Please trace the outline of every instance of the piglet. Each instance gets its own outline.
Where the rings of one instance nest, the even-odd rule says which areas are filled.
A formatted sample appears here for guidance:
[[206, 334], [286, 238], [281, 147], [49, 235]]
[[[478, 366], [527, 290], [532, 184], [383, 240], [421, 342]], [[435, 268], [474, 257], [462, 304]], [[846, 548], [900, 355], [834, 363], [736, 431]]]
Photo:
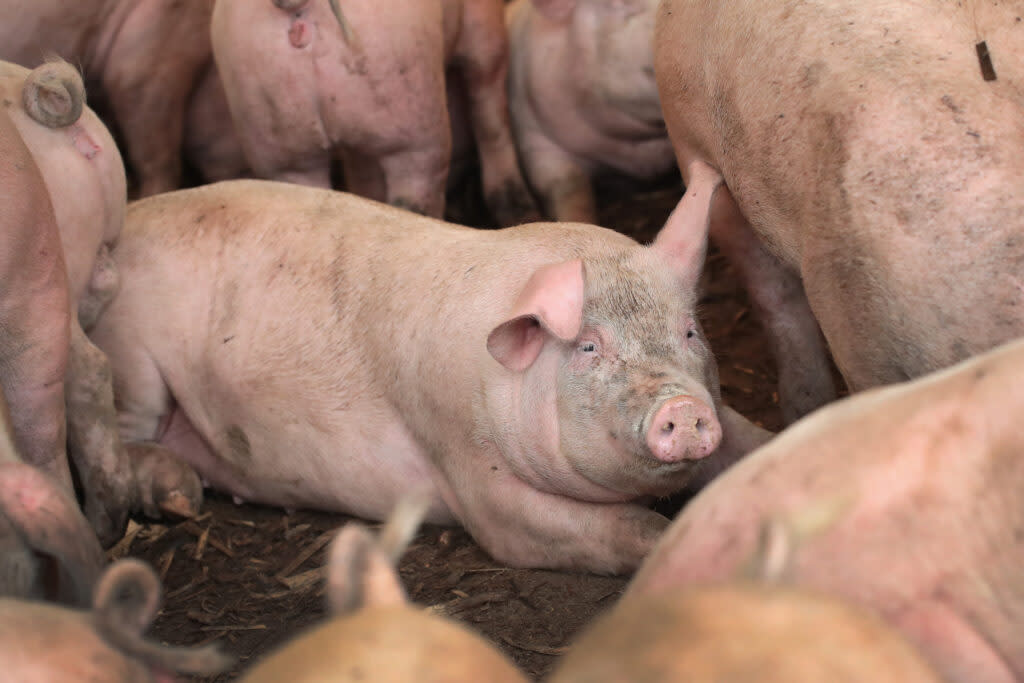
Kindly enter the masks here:
[[653, 28], [657, 0], [516, 0], [506, 9], [510, 48], [508, 90], [513, 133], [528, 183], [541, 198], [546, 213], [559, 221], [595, 222], [596, 212], [591, 177], [601, 171], [612, 170], [642, 179], [654, 178], [675, 168], [675, 159], [664, 123], [653, 68]]
[[1024, 431], [1019, 422], [1024, 403], [1024, 341], [1016, 341], [969, 361], [909, 383], [873, 390], [841, 401], [802, 420], [712, 482], [680, 514], [636, 576], [624, 600], [732, 575], [750, 552], [766, 519], [809, 515], [821, 518], [795, 554], [791, 571], [796, 584], [863, 604], [901, 630], [949, 681], [999, 683], [1019, 680], [1024, 674], [1024, 650], [1019, 635], [1024, 625], [1024, 595], [1019, 569], [1024, 560], [1024, 507], [1017, 499], [1024, 487]]
[[703, 261], [705, 240], [677, 240], [695, 224], [703, 226], [719, 177], [707, 168], [695, 171], [687, 193], [651, 248], [610, 230], [582, 224], [532, 224], [496, 231], [475, 230], [444, 223], [348, 194], [267, 181], [230, 181], [144, 200], [130, 206], [126, 231], [114, 254], [125, 284], [92, 331], [93, 340], [111, 357], [122, 435], [128, 442], [149, 442], [178, 454], [213, 485], [241, 498], [292, 507], [326, 508], [379, 520], [409, 487], [426, 485], [431, 493], [430, 521], [462, 524], [497, 559], [518, 566], [573, 567], [607, 573], [633, 570], [669, 521], [643, 505], [653, 496], [669, 494], [765, 440], [766, 434], [721, 404], [716, 365], [695, 316], [696, 285]]
[[87, 681], [91, 683], [173, 683], [175, 672], [213, 676], [232, 663], [212, 645], [198, 648], [174, 647], [145, 640], [143, 633], [157, 613], [160, 600], [160, 581], [151, 567], [138, 560], [126, 559], [109, 566], [96, 586], [91, 611], [76, 611], [42, 603], [0, 598], [0, 654], [6, 679], [14, 681]]
[[242, 678], [242, 683], [273, 683], [286, 680], [296, 683], [375, 681], [466, 682], [487, 680], [497, 683], [525, 683], [526, 679], [496, 648], [464, 626], [408, 604], [395, 565], [413, 537], [428, 501], [412, 497], [401, 500], [377, 539], [361, 523], [346, 524], [330, 546], [326, 571], [330, 619], [268, 655]]

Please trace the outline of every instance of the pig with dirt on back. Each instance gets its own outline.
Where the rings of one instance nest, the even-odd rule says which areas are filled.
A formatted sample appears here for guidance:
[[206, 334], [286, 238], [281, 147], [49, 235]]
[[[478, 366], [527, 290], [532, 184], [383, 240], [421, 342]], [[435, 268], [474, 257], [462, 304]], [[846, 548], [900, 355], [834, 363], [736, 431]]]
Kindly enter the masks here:
[[[108, 360], [84, 335], [120, 284], [110, 252], [123, 226], [126, 197], [125, 170], [112, 136], [86, 104], [81, 76], [67, 63], [56, 59], [31, 71], [14, 64], [0, 61], [0, 99], [4, 106], [4, 121], [31, 158], [31, 166], [22, 161], [12, 169], [11, 211], [31, 201], [35, 213], [27, 218], [20, 212], [5, 220], [4, 240], [22, 240], [24, 229], [55, 219], [57, 243], [48, 227], [32, 234], [36, 247], [15, 242], [3, 252], [15, 258], [1, 269], [12, 285], [4, 292], [0, 306], [11, 309], [11, 323], [0, 343], [0, 384], [7, 396], [16, 443], [26, 462], [41, 468], [71, 491], [71, 477], [66, 453], [73, 457], [85, 494], [85, 512], [105, 544], [120, 537], [129, 510], [143, 503], [137, 499], [139, 486], [148, 498], [170, 476], [174, 483], [169, 487], [198, 491], [198, 480], [189, 487], [188, 475], [172, 461], [162, 462], [151, 457], [129, 460], [118, 439]], [[50, 278], [32, 285], [19, 279], [27, 273]], [[15, 188], [31, 183], [31, 190], [22, 195]], [[65, 448], [65, 426], [70, 449]]]
[[243, 683], [272, 683], [285, 680], [300, 683], [363, 681], [408, 681], [458, 683], [484, 680], [499, 683], [525, 683], [526, 679], [497, 649], [463, 626], [408, 604], [397, 569], [397, 561], [414, 535], [423, 513], [421, 501], [409, 497], [400, 501], [377, 539], [363, 525], [353, 522], [345, 526], [331, 544], [326, 572], [328, 603], [332, 616], [328, 621], [291, 641], [259, 662], [241, 679]]
[[267, 181], [229, 181], [133, 203], [115, 257], [125, 285], [92, 330], [93, 340], [111, 357], [123, 439], [156, 442], [195, 466], [204, 479], [238, 497], [287, 506], [325, 508], [380, 519], [403, 491], [423, 484], [432, 492], [431, 522], [462, 522], [482, 546], [498, 559], [519, 566], [575, 567], [604, 572], [628, 571], [646, 554], [668, 521], [636, 501], [677, 491], [705, 465], [712, 470], [764, 440], [767, 434], [721, 404], [716, 365], [695, 316], [696, 283], [703, 264], [704, 240], [677, 240], [692, 222], [703, 223], [719, 176], [700, 172], [651, 248], [612, 231], [584, 224], [532, 224], [493, 232], [451, 225], [348, 194]]
[[347, 190], [435, 217], [442, 217], [451, 148], [445, 88], [445, 65], [457, 66], [469, 97], [470, 118], [480, 157], [485, 200], [498, 222], [506, 226], [536, 217], [536, 208], [521, 176], [509, 127], [506, 90], [507, 42], [502, 0], [357, 0], [338, 5], [336, 0], [218, 0], [211, 23], [214, 57], [245, 156], [256, 176], [329, 188], [332, 159], [341, 158]]
[[903, 632], [950, 682], [1001, 683], [1024, 678], [1024, 650], [1019, 635], [1024, 624], [1024, 586], [1019, 569], [1024, 560], [1024, 508], [1019, 499], [1024, 486], [1024, 431], [1019, 422], [1024, 403], [1024, 341], [1016, 341], [966, 362], [915, 381], [855, 395], [804, 418], [714, 481], [685, 507], [636, 576], [623, 600], [732, 576], [757, 541], [758, 530], [767, 519], [787, 519], [795, 535], [803, 536], [788, 570], [795, 584], [846, 598], [870, 608]]
[[92, 598], [92, 608], [88, 611], [71, 610], [43, 603], [0, 598], [0, 652], [6, 679], [17, 681], [88, 681], [92, 683], [172, 683], [174, 672], [213, 676], [231, 663], [211, 645], [200, 648], [173, 647], [146, 640], [142, 635], [158, 612], [160, 598], [159, 579], [150, 567], [138, 560], [126, 559], [111, 565], [100, 578]]
[[[655, 67], [666, 122], [681, 168], [700, 158], [722, 172], [729, 190], [719, 195], [712, 220], [711, 237], [740, 266], [753, 300], [776, 339], [782, 402], [787, 417], [794, 418], [832, 399], [834, 393], [815, 317], [851, 390], [906, 380], [955, 363], [1024, 334], [1021, 264], [1024, 260], [1024, 128], [1020, 119], [1024, 98], [1024, 8], [1020, 2], [926, 0], [907, 4], [872, 0], [754, 1], [666, 0], [660, 4], [655, 33]], [[984, 38], [997, 78], [987, 81], [974, 44]]]
[[5, 18], [0, 30], [0, 58], [33, 67], [54, 53], [82, 67], [90, 87], [101, 93], [125, 142], [127, 157], [138, 178], [141, 197], [177, 188], [180, 182], [183, 127], [187, 103], [203, 67], [212, 61], [209, 28], [213, 0], [84, 0], [71, 3], [60, 0], [0, 0], [0, 15]]
[[675, 159], [663, 120], [653, 68], [653, 25], [658, 0], [517, 0], [507, 8], [510, 47], [509, 102], [513, 131], [528, 183], [541, 198], [546, 213], [559, 221], [595, 222], [596, 212], [591, 177], [606, 168], [646, 180], [675, 168]]

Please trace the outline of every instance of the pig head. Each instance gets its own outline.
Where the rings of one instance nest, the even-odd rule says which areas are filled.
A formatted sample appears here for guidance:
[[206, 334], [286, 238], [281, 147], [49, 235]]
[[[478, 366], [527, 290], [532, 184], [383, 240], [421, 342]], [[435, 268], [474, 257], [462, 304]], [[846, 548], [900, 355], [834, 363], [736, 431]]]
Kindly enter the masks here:
[[769, 519], [784, 519], [801, 539], [788, 572], [796, 584], [843, 597], [872, 609], [904, 633], [948, 680], [996, 682], [1018, 680], [1024, 671], [1024, 651], [1017, 636], [1024, 621], [1024, 594], [1018, 570], [1024, 555], [1018, 531], [1024, 523], [1019, 501], [1024, 472], [1019, 455], [1024, 439], [1018, 418], [1024, 401], [1024, 342], [1017, 341], [950, 369], [911, 382], [850, 397], [803, 419], [714, 481], [686, 506], [637, 574], [624, 599], [732, 576], [757, 542], [759, 528]]

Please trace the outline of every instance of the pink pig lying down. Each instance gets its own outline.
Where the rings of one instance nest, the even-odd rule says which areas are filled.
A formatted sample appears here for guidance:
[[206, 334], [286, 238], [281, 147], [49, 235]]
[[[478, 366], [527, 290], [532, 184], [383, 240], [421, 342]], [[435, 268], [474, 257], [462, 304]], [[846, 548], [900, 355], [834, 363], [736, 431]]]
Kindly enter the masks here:
[[[681, 168], [700, 158], [722, 172], [729, 190], [719, 193], [711, 229], [712, 240], [734, 261], [773, 336], [780, 367], [780, 396], [786, 417], [795, 419], [835, 397], [819, 324], [842, 375], [853, 391], [911, 379], [964, 360], [1024, 334], [1024, 238], [1024, 125], [1024, 3], [1000, 0], [890, 2], [886, 0], [662, 0], [655, 25], [654, 64], [666, 122]], [[996, 79], [989, 81], [975, 45], [986, 43]]]
[[91, 611], [72, 610], [43, 603], [0, 598], [0, 659], [3, 663], [4, 680], [26, 683], [54, 683], [68, 681], [86, 681], [90, 683], [174, 683], [176, 672], [212, 676], [228, 667], [231, 662], [212, 645], [199, 648], [175, 647], [146, 640], [142, 635], [158, 612], [160, 598], [159, 579], [151, 568], [139, 560], [125, 559], [110, 566], [100, 578], [93, 595]]
[[122, 437], [129, 441], [156, 441], [193, 465], [209, 483], [242, 498], [285, 506], [325, 508], [380, 519], [404, 491], [425, 486], [431, 491], [430, 521], [463, 524], [494, 557], [517, 566], [573, 567], [603, 572], [626, 572], [636, 567], [669, 521], [638, 502], [676, 491], [698, 474], [707, 476], [766, 439], [767, 434], [721, 404], [716, 365], [695, 316], [696, 285], [703, 261], [708, 206], [720, 178], [704, 166], [651, 248], [604, 228], [580, 224], [532, 224], [491, 232], [455, 226], [344, 193], [264, 181], [231, 181], [142, 200], [129, 206], [125, 233], [114, 254], [125, 284], [91, 333], [111, 359]]
[[804, 535], [788, 569], [794, 583], [837, 595], [869, 607], [902, 631], [949, 681], [1003, 683], [1024, 678], [1024, 583], [1022, 579], [1024, 508], [1019, 499], [1024, 486], [1024, 430], [1020, 418], [1024, 402], [1024, 343], [1023, 339], [919, 380], [854, 396], [808, 416], [738, 464], [696, 496], [669, 528], [630, 586], [623, 602], [668, 589], [733, 576], [756, 542], [759, 528], [769, 519], [790, 519], [794, 532]]

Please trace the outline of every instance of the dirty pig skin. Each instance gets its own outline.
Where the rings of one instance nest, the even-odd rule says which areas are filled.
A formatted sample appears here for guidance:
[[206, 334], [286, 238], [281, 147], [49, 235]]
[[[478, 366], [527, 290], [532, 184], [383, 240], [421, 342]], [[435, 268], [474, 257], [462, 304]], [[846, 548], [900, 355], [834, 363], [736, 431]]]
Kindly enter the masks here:
[[721, 178], [706, 167], [695, 171], [688, 191], [651, 248], [596, 225], [542, 223], [486, 232], [444, 223], [348, 194], [267, 181], [230, 181], [144, 200], [130, 205], [124, 234], [114, 254], [125, 284], [91, 333], [111, 359], [123, 438], [155, 441], [189, 461], [210, 484], [242, 498], [287, 506], [324, 508], [380, 520], [404, 491], [426, 487], [433, 501], [427, 519], [439, 523], [461, 522], [490, 554], [511, 565], [621, 572], [635, 568], [668, 521], [633, 500], [676, 491], [707, 467], [712, 472], [764, 440], [767, 434], [721, 404], [715, 363], [695, 316], [695, 286], [702, 267], [708, 206]]
[[[917, 377], [964, 360], [1024, 334], [1024, 126], [1024, 2], [999, 0], [889, 2], [882, 0], [749, 1], [666, 0], [660, 4], [654, 37], [655, 70], [667, 125], [681, 168], [700, 158], [722, 172], [729, 191], [719, 193], [711, 227], [712, 240], [735, 262], [775, 342], [780, 368], [780, 399], [789, 421], [835, 398], [824, 347], [819, 338], [818, 323], [845, 381], [855, 391]], [[985, 40], [997, 79], [987, 81], [975, 45]]]

